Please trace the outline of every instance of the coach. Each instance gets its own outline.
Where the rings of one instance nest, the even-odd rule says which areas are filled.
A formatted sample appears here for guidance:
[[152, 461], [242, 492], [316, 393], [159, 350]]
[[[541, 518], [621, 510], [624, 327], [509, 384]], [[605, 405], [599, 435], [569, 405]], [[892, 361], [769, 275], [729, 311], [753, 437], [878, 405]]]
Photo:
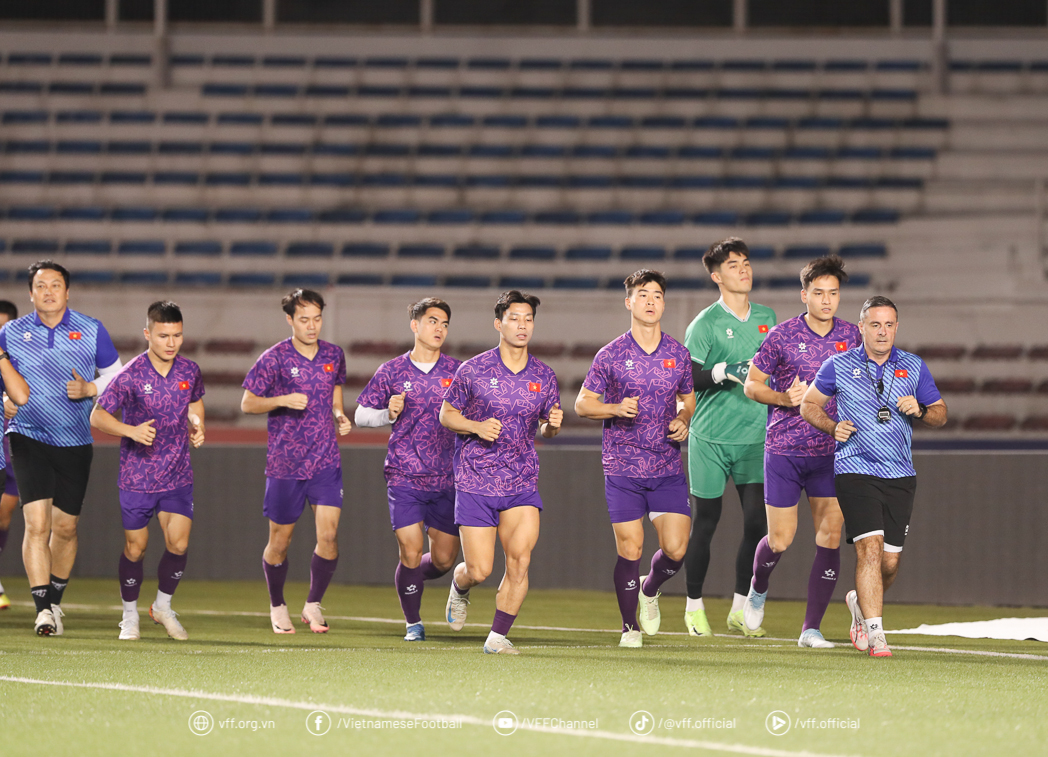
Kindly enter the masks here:
[[[35, 311], [6, 324], [0, 334], [0, 349], [8, 353], [13, 365], [27, 381], [31, 390], [28, 402], [11, 417], [8, 434], [25, 520], [23, 558], [37, 612], [35, 628], [38, 635], [60, 635], [63, 631], [61, 603], [77, 552], [77, 526], [89, 477], [93, 450], [89, 418], [92, 408], [92, 400], [120, 369], [120, 360], [109, 334], [99, 321], [68, 308], [70, 274], [63, 266], [45, 259], [29, 267], [30, 298]], [[16, 408], [4, 406], [9, 415]]]
[[[800, 414], [809, 423], [835, 438], [835, 488], [844, 518], [847, 541], [856, 545], [856, 589], [846, 599], [852, 618], [851, 640], [857, 648], [879, 658], [892, 655], [885, 641], [882, 619], [883, 594], [897, 576], [900, 555], [908, 531], [916, 487], [916, 474], [912, 462], [912, 425], [918, 421], [930, 427], [941, 427], [947, 421], [947, 408], [923, 359], [893, 347], [898, 325], [898, 308], [887, 297], [873, 296], [863, 304], [858, 325], [864, 342], [860, 347], [833, 355], [821, 367], [802, 400]], [[832, 419], [823, 409], [831, 397], [835, 395], [839, 420]]]

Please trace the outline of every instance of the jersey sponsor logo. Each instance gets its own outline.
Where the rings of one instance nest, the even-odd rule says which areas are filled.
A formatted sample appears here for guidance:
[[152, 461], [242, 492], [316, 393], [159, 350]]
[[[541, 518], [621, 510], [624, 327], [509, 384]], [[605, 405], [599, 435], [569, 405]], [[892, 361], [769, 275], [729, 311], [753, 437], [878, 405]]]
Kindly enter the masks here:
[[406, 391], [410, 391], [412, 389], [412, 385], [411, 381], [405, 381], [403, 384], [403, 389], [406, 393]]
[[498, 380], [496, 377], [492, 377], [489, 381], [490, 388], [498, 388], [499, 384]]
[[152, 394], [153, 389], [152, 384], [147, 382], [144, 386], [143, 390], [145, 394]]
[[291, 367], [290, 372], [291, 376], [296, 378], [299, 377], [300, 372], [298, 367]]
[[77, 341], [82, 339], [82, 333], [77, 331], [73, 331], [75, 332], [70, 332], [69, 337], [71, 340], [75, 340]]
[[625, 368], [628, 370], [632, 370], [634, 366], [634, 362], [633, 360], [628, 358], [625, 362]]
[[798, 344], [798, 350], [803, 353], [806, 353], [806, 343], [802, 342]]
[[676, 364], [677, 364], [675, 359], [666, 359], [662, 361], [663, 368], [676, 368]]
[[32, 338], [32, 334], [28, 331], [23, 333], [23, 340], [26, 342], [30, 342]]
[[733, 329], [727, 327], [726, 332], [726, 337], [730, 339], [734, 338], [734, 336]]
[[759, 333], [765, 334], [769, 332], [769, 326], [765, 325], [766, 324], [762, 324], [757, 327], [759, 328], [758, 329]]
[[190, 390], [190, 382], [186, 381], [180, 381], [178, 386], [180, 390], [185, 391]]
[[440, 383], [441, 387], [446, 388], [450, 387], [452, 382], [452, 378], [441, 378]]
[[862, 369], [861, 369], [857, 367], [852, 369], [852, 374], [854, 378], [859, 378], [862, 374]]
[[541, 392], [541, 382], [528, 382], [528, 390], [531, 392]]
[[324, 364], [323, 367], [324, 372], [329, 373], [334, 372], [334, 365], [329, 363], [328, 364]]
[[835, 348], [837, 352], [842, 352], [847, 351], [847, 346], [846, 342], [835, 342]]
[[908, 378], [908, 373], [907, 369], [896, 369], [894, 375], [899, 378]]

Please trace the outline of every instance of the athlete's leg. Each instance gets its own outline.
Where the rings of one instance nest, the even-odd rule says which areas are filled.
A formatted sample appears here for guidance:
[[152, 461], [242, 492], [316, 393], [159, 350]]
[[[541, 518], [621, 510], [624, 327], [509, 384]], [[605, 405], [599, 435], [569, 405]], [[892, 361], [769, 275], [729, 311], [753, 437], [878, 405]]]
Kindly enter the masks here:
[[892, 552], [884, 551], [881, 565], [882, 587], [882, 595], [894, 582], [898, 573], [901, 552]]
[[528, 574], [532, 552], [539, 536], [540, 524], [540, 509], [526, 505], [505, 510], [500, 513], [498, 533], [506, 558], [506, 571], [496, 597], [496, 609], [516, 617], [528, 590]]
[[650, 567], [650, 571], [643, 587], [644, 594], [652, 597], [663, 583], [678, 572], [683, 562], [687, 548], [691, 526], [691, 520], [689, 516], [674, 512], [666, 512], [654, 519], [653, 524], [657, 533], [660, 546], [660, 550], [653, 556]]
[[754, 556], [758, 545], [768, 532], [768, 524], [764, 498], [764, 490], [763, 483], [749, 483], [736, 486], [743, 512], [743, 532], [736, 559], [736, 573], [735, 594], [744, 597], [749, 590], [753, 572]]
[[[23, 559], [30, 587], [48, 586], [52, 567], [52, 558], [49, 543], [52, 526], [52, 500], [46, 499], [27, 503], [23, 507], [25, 526], [23, 545]], [[50, 601], [48, 597], [46, 610], [50, 608]]]
[[[338, 550], [337, 537], [341, 511], [340, 507], [314, 504], [312, 508], [315, 516], [317, 544], [311, 559], [310, 574], [310, 586], [305, 605], [319, 605], [334, 575], [338, 561]], [[318, 627], [327, 630], [327, 625], [317, 607], [304, 610], [304, 616], [308, 615], [308, 620], [314, 631], [318, 633]]]
[[421, 622], [420, 612], [423, 583], [422, 571], [420, 567], [424, 545], [424, 523], [420, 522], [396, 529], [394, 533], [397, 539], [400, 557], [394, 576], [397, 593], [406, 622], [409, 626]]
[[614, 571], [613, 578], [622, 621], [622, 632], [626, 633], [636, 629], [639, 598], [640, 568], [644, 536], [642, 518], [631, 521], [612, 524], [615, 537], [618, 557]]
[[275, 523], [271, 520], [269, 524], [269, 539], [263, 554], [263, 566], [269, 592], [271, 607], [278, 607], [286, 605], [283, 590], [288, 570], [287, 555], [288, 549], [296, 523], [282, 524]]
[[490, 574], [493, 568], [495, 543], [497, 532], [497, 527], [462, 526], [460, 530], [463, 560], [454, 570], [453, 584], [460, 594], [465, 594], [469, 589], [485, 580]]
[[722, 497], [708, 498], [701, 498], [692, 494], [690, 498], [693, 514], [690, 537], [685, 558], [687, 593], [688, 599], [699, 600], [703, 595], [704, 582], [709, 568], [712, 539], [722, 513]]
[[144, 573], [142, 560], [147, 547], [149, 534], [147, 526], [136, 529], [125, 529], [125, 544], [119, 559], [118, 572], [120, 591], [123, 610], [119, 638], [123, 640], [136, 640], [140, 638], [140, 627], [137, 603], [139, 598]]
[[149, 608], [149, 615], [154, 622], [163, 626], [171, 638], [178, 640], [185, 640], [189, 637], [171, 607], [172, 598], [183, 576], [187, 560], [188, 543], [192, 525], [192, 518], [177, 512], [160, 511], [157, 516], [165, 538], [165, 551], [160, 560], [157, 571], [158, 579], [158, 591], [155, 600]]
[[396, 529], [394, 533], [398, 543], [400, 565], [410, 569], [416, 569], [420, 567], [425, 542], [424, 523], [420, 522], [402, 528]]
[[[865, 618], [881, 617], [883, 609], [883, 589], [884, 585], [883, 570], [884, 559], [883, 544], [883, 536], [874, 534], [855, 541], [856, 555], [856, 586], [860, 607]], [[897, 559], [894, 566], [897, 568]]]
[[430, 549], [422, 558], [421, 566], [426, 580], [440, 577], [447, 573], [454, 565], [460, 550], [460, 540], [458, 535], [448, 533], [431, 526], [427, 531]]
[[77, 531], [79, 516], [69, 514], [52, 505], [50, 548], [51, 556], [51, 604], [61, 604], [63, 592], [71, 574], [78, 548], [78, 535]]
[[815, 531], [816, 553], [809, 576], [806, 613], [802, 631], [811, 628], [819, 628], [823, 617], [832, 597], [840, 572], [840, 551], [839, 547], [843, 518], [837, 499], [833, 497], [809, 497]]

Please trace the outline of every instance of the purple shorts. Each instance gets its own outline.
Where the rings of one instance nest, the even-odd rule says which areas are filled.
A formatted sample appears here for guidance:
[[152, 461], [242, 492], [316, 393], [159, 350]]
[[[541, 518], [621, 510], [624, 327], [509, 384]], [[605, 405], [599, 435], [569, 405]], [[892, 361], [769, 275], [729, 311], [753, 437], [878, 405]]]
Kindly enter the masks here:
[[19, 497], [19, 494], [13, 466], [12, 458], [9, 441], [6, 435], [3, 436], [3, 442], [6, 464], [6, 477], [3, 489], [3, 494]]
[[765, 501], [767, 505], [779, 508], [793, 507], [798, 504], [802, 488], [808, 497], [831, 498], [836, 497], [834, 478], [834, 455], [823, 456], [799, 457], [782, 455], [765, 452]]
[[273, 522], [279, 525], [295, 524], [304, 510], [307, 499], [311, 505], [321, 506], [342, 507], [343, 497], [342, 471], [340, 465], [320, 472], [311, 478], [304, 480], [267, 477], [263, 508], [263, 514]]
[[649, 514], [676, 513], [691, 517], [688, 483], [684, 474], [655, 478], [638, 478], [619, 476], [605, 476], [605, 492], [611, 523], [629, 522], [640, 519]]
[[498, 527], [500, 512], [522, 506], [532, 506], [541, 511], [543, 507], [541, 497], [537, 491], [507, 496], [490, 496], [456, 491], [455, 508], [455, 523], [460, 526], [483, 527]]
[[420, 522], [424, 523], [425, 529], [434, 528], [440, 531], [458, 537], [458, 529], [455, 524], [455, 493], [453, 489], [441, 491], [424, 491], [401, 486], [388, 486], [388, 500], [391, 523], [394, 530], [414, 525]]
[[192, 520], [193, 516], [193, 484], [163, 492], [139, 492], [119, 489], [119, 497], [123, 526], [125, 530], [138, 530], [146, 527], [155, 513], [164, 512], [182, 515]]

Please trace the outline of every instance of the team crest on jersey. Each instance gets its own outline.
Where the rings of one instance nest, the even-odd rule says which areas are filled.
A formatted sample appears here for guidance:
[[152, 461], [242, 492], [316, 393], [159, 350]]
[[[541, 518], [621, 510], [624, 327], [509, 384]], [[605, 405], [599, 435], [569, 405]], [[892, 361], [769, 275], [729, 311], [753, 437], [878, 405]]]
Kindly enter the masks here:
[[406, 391], [410, 391], [412, 388], [412, 382], [410, 381], [405, 381], [403, 385], [403, 390]]
[[498, 380], [496, 377], [492, 377], [489, 382], [490, 387], [493, 388], [498, 388], [499, 385]]
[[528, 382], [528, 388], [529, 392], [541, 392], [541, 382]]
[[907, 369], [896, 369], [894, 375], [899, 378], [908, 378], [908, 373]]
[[847, 350], [847, 346], [846, 342], [835, 342], [835, 348], [837, 352], [843, 352]]
[[766, 324], [762, 324], [758, 326], [758, 329], [759, 333], [765, 334], [769, 332], [769, 328]]
[[299, 377], [300, 372], [298, 367], [291, 367], [290, 372], [291, 376], [296, 378]]
[[676, 367], [676, 359], [666, 359], [662, 361], [663, 367], [671, 369]]
[[733, 329], [727, 327], [726, 332], [726, 337], [730, 339], [734, 338], [734, 334]]
[[854, 378], [859, 378], [862, 374], [862, 370], [859, 368], [855, 368], [852, 370], [852, 374]]
[[70, 332], [69, 337], [72, 340], [78, 341], [82, 339], [82, 332], [73, 331], [75, 332]]
[[625, 362], [625, 368], [628, 370], [632, 370], [634, 366], [634, 362], [633, 360], [628, 358]]
[[799, 352], [804, 353], [806, 353], [806, 343], [802, 342], [798, 344], [798, 348]]
[[147, 382], [144, 386], [143, 390], [145, 394], [152, 394], [153, 389], [152, 384]]
[[452, 380], [451, 378], [441, 378], [440, 383], [441, 387], [446, 388], [450, 387]]
[[181, 391], [185, 391], [189, 390], [191, 384], [187, 381], [180, 381], [178, 386]]

